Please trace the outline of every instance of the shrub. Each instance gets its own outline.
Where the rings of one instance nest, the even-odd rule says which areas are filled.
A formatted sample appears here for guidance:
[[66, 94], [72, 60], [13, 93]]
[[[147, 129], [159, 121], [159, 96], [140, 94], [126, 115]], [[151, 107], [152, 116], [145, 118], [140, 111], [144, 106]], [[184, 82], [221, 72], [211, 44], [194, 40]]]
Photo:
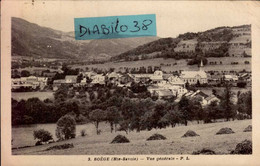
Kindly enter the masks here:
[[129, 143], [130, 142], [126, 137], [121, 135], [117, 135], [112, 141], [111, 143]]
[[72, 148], [75, 146], [72, 144], [63, 144], [61, 145], [57, 145], [47, 148], [46, 151], [51, 150], [58, 150]]
[[190, 137], [199, 136], [197, 133], [191, 130], [189, 130], [181, 137]]
[[59, 140], [69, 139], [71, 138], [75, 138], [76, 127], [76, 123], [74, 118], [73, 117], [69, 115], [64, 115], [66, 116], [63, 116], [58, 120], [57, 125], [56, 131], [56, 135]]
[[252, 132], [252, 125], [250, 125], [246, 128], [245, 128], [243, 132]]
[[236, 146], [235, 150], [230, 153], [232, 154], [252, 154], [252, 142], [249, 140], [244, 140], [244, 141], [236, 145]]
[[237, 85], [237, 87], [241, 88], [245, 88], [247, 84], [246, 82], [238, 82]]
[[216, 134], [216, 135], [225, 134], [231, 134], [235, 132], [231, 130], [233, 129], [229, 128], [225, 127], [227, 128], [221, 128]]
[[82, 129], [81, 132], [80, 132], [82, 137], [86, 136], [86, 132], [85, 129]]
[[147, 139], [147, 141], [154, 140], [165, 140], [166, 138], [166, 137], [160, 134], [155, 134], [151, 136]]
[[43, 129], [39, 129], [41, 130], [35, 130], [33, 134], [34, 135], [34, 139], [38, 139], [39, 140], [35, 143], [38, 145], [39, 145], [43, 142], [48, 142], [49, 140], [53, 140], [51, 133]]
[[192, 153], [193, 155], [197, 155], [202, 154], [211, 155], [216, 154], [215, 151], [214, 151], [210, 149], [204, 148], [201, 150], [199, 150]]
[[79, 124], [84, 124], [86, 121], [86, 117], [81, 114], [80, 115], [75, 117], [77, 118], [75, 119], [78, 125]]
[[41, 141], [37, 141], [35, 144], [35, 146], [43, 145], [43, 144]]
[[236, 117], [237, 120], [242, 120], [247, 119], [247, 115], [243, 114], [237, 114]]

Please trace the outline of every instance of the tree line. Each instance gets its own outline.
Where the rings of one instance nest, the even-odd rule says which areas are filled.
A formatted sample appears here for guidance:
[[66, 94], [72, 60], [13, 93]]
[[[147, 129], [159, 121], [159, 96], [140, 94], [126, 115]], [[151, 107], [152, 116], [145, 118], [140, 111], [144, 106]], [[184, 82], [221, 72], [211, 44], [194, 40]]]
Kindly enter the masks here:
[[214, 122], [218, 119], [223, 119], [228, 120], [251, 118], [252, 114], [252, 96], [251, 91], [237, 94], [239, 100], [235, 104], [232, 100], [235, 94], [232, 91], [228, 85], [221, 94], [215, 94], [220, 98], [220, 102], [213, 101], [208, 106], [204, 107], [201, 104], [201, 98], [199, 97], [192, 98], [186, 97], [182, 97], [180, 101], [176, 102], [175, 97], [158, 100], [158, 98], [154, 98], [147, 90], [148, 89], [138, 87], [138, 85], [134, 85], [132, 90], [127, 88], [112, 87], [111, 89], [102, 86], [84, 90], [80, 93], [83, 93], [87, 91], [94, 94], [91, 100], [88, 95], [78, 97], [72, 88], [66, 87], [61, 87], [54, 95], [54, 100], [47, 99], [42, 101], [37, 98], [33, 98], [26, 100], [17, 101], [12, 99], [12, 125], [30, 124], [39, 123], [56, 123], [60, 117], [70, 114], [75, 118], [76, 122], [81, 123], [92, 122], [96, 127], [98, 135], [100, 132], [99, 125], [101, 122], [105, 122], [109, 124], [111, 128], [111, 132], [118, 130], [122, 130], [126, 132], [135, 131], [139, 132], [143, 130], [150, 130], [154, 128], [164, 128], [168, 126], [174, 127], [178, 124], [183, 125], [187, 125], [189, 121], [194, 121], [206, 123]]

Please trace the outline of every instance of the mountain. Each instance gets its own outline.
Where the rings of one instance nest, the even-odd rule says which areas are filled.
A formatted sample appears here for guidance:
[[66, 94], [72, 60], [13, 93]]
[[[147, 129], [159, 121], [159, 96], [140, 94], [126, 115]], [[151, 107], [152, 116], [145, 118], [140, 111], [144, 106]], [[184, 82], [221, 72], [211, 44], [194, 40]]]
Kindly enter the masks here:
[[111, 58], [112, 61], [117, 60], [115, 61], [121, 60], [129, 61], [143, 59], [156, 58], [160, 57], [167, 58], [184, 59], [188, 58], [203, 57], [212, 57], [235, 56], [241, 57], [244, 56], [251, 56], [251, 25], [240, 25], [242, 26], [228, 27], [219, 27], [202, 32], [195, 33], [189, 32], [182, 34], [175, 38], [161, 38], [155, 41], [141, 45], [134, 49], [130, 50]]
[[83, 57], [88, 57], [92, 59], [97, 59], [97, 55], [101, 60], [101, 58], [104, 59], [110, 58], [119, 54], [137, 47], [138, 46], [152, 41], [158, 39], [155, 37], [140, 37], [136, 38], [125, 38], [111, 39], [107, 39], [91, 40], [87, 46], [81, 48], [81, 52], [80, 56]]
[[108, 59], [114, 56], [122, 53], [132, 49], [138, 46], [158, 39], [158, 37], [147, 37], [129, 38], [111, 39], [89, 40], [75, 40], [74, 36], [74, 32], [64, 32], [40, 26], [22, 19], [13, 17], [12, 20], [12, 56], [23, 56], [39, 58], [60, 58], [92, 60], [95, 59]]

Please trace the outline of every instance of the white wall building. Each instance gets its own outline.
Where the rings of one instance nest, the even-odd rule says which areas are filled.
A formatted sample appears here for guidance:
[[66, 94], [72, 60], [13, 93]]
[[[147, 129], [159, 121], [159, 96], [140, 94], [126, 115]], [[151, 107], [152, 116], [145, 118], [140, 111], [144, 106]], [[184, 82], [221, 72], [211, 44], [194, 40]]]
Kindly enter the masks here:
[[201, 63], [199, 71], [182, 71], [180, 77], [185, 83], [188, 83], [192, 85], [197, 84], [199, 82], [201, 84], [209, 83], [208, 82], [207, 75], [205, 71], [201, 68], [203, 68], [203, 64], [201, 60]]
[[98, 74], [92, 77], [92, 82], [90, 83], [95, 84], [100, 84], [104, 85], [105, 83], [105, 76], [102, 75], [102, 74]]

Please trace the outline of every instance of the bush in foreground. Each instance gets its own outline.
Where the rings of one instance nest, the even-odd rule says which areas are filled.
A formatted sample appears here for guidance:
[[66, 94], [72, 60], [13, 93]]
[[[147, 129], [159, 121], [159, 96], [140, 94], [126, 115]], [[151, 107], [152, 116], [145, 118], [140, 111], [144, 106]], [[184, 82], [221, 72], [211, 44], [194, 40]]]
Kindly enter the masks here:
[[74, 148], [74, 145], [72, 144], [64, 144], [60, 145], [57, 145], [47, 148], [46, 151], [49, 150], [59, 150], [63, 149]]
[[227, 128], [222, 128], [215, 134], [218, 135], [225, 134], [229, 134], [236, 133], [230, 128], [225, 127]]
[[64, 116], [63, 116], [59, 119], [57, 123], [56, 134], [57, 138], [60, 140], [75, 138], [76, 134], [75, 135], [76, 129], [76, 123], [75, 119], [71, 116], [70, 115], [66, 115]]
[[81, 132], [80, 132], [82, 137], [86, 136], [86, 130], [84, 129], [82, 129]]
[[191, 130], [189, 130], [181, 137], [190, 137], [199, 136], [197, 133]]
[[235, 150], [230, 153], [232, 154], [252, 154], [252, 142], [249, 140], [244, 140], [244, 141], [236, 145], [236, 146]]
[[34, 139], [38, 139], [38, 140], [35, 145], [37, 146], [38, 145], [42, 145], [42, 144], [47, 142], [51, 140], [53, 140], [51, 133], [43, 129], [39, 129], [41, 130], [35, 130], [33, 134], [34, 135]]
[[130, 142], [126, 137], [121, 135], [117, 135], [112, 141], [111, 143], [129, 143]]
[[151, 136], [147, 139], [147, 141], [154, 140], [166, 140], [166, 137], [160, 134], [155, 134]]
[[243, 132], [252, 132], [252, 125], [249, 125], [248, 127], [243, 130]]
[[199, 150], [192, 153], [193, 155], [197, 155], [201, 154], [206, 155], [212, 155], [216, 154], [215, 151], [214, 151], [210, 149], [204, 148], [201, 150]]

